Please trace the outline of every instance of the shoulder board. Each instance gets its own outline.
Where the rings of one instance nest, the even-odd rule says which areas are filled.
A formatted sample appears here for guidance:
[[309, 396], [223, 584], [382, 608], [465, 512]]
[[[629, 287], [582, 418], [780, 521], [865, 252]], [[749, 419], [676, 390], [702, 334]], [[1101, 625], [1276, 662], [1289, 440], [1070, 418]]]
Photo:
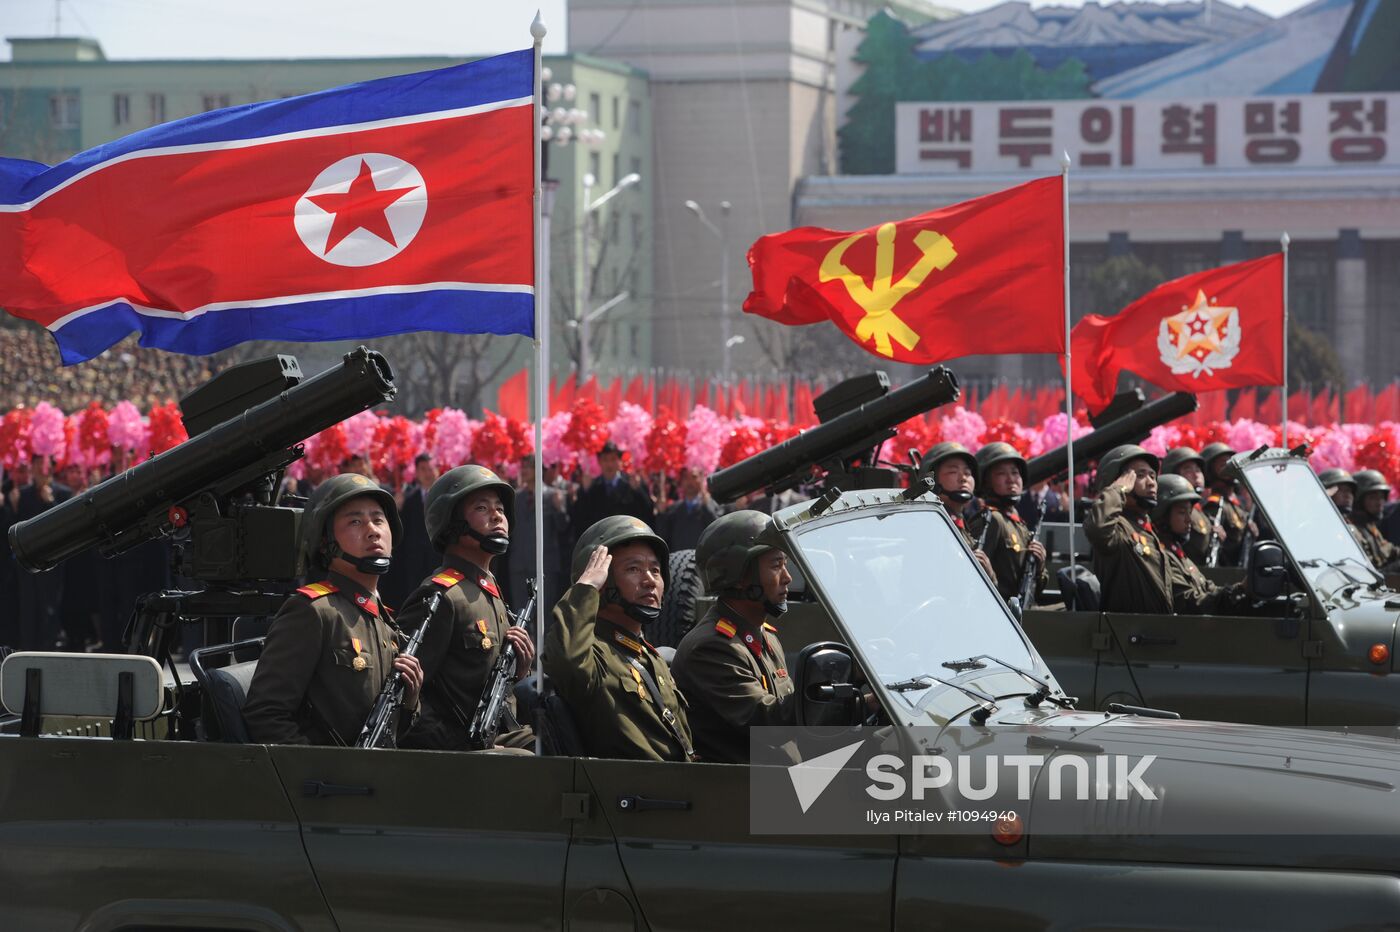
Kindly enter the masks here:
[[1219, 503], [1221, 500], [1221, 496], [1217, 495], [1210, 495], [1207, 500], [1210, 503]]
[[614, 633], [614, 640], [626, 648], [636, 653], [641, 654], [644, 649], [643, 644], [639, 642], [635, 639], [619, 631]]
[[321, 582], [301, 587], [296, 590], [299, 593], [314, 601], [314, 600], [338, 591], [338, 587], [333, 585], [328, 582]]
[[777, 633], [777, 628], [769, 623], [765, 622], [761, 625], [763, 629], [771, 633]]
[[431, 581], [436, 584], [441, 586], [446, 589], [449, 589], [461, 582], [465, 575], [455, 569], [447, 568], [432, 577]]
[[733, 638], [737, 632], [736, 628], [733, 624], [726, 620], [721, 620], [715, 624], [715, 630], [722, 635], [728, 638]]

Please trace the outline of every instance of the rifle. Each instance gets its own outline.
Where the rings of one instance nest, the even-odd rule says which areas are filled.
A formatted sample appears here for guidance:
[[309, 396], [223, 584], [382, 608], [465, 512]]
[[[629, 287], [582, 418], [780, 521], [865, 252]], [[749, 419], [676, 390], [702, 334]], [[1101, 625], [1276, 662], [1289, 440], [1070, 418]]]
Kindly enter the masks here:
[[[403, 698], [406, 687], [402, 672], [395, 669], [387, 679], [360, 733], [355, 746], [359, 748], [396, 748], [396, 736], [391, 727], [403, 702]], [[441, 602], [442, 590], [435, 590], [429, 598], [427, 614], [423, 622], [411, 637], [403, 652], [403, 656], [416, 656], [424, 636]]]
[[[514, 645], [507, 639], [486, 679], [481, 697], [468, 730], [468, 747], [479, 750], [487, 749], [493, 746], [500, 727], [502, 717], [506, 710], [505, 701], [516, 681], [516, 658]], [[534, 614], [537, 596], [533, 578], [528, 581], [529, 597], [523, 609], [512, 617], [511, 627], [525, 627]]]
[[[1019, 602], [1023, 611], [1033, 608], [1035, 584], [1040, 572], [1041, 566], [1041, 559], [1033, 553], [1028, 552], [1023, 563], [1019, 589]], [[1046, 514], [1048, 494], [1040, 499], [1035, 525], [1030, 528], [1032, 542]]]
[[1240, 564], [1245, 569], [1249, 568], [1250, 554], [1255, 535], [1252, 528], [1256, 519], [1258, 505], [1253, 505], [1246, 517], [1241, 545]]
[[1218, 567], [1221, 538], [1219, 532], [1222, 526], [1223, 513], [1227, 502], [1223, 494], [1220, 499], [1216, 514], [1213, 520], [1210, 544], [1206, 563], [1208, 567]]

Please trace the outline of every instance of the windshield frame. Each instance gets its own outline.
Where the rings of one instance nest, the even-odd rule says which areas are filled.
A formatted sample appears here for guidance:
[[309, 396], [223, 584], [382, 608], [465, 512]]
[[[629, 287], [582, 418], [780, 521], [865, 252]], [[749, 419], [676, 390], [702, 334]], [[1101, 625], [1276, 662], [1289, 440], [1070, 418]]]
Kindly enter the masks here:
[[[888, 711], [901, 713], [907, 725], [929, 725], [929, 719], [949, 718], [979, 705], [958, 689], [965, 687], [1003, 699], [1027, 695], [1034, 691], [1021, 676], [989, 662], [984, 669], [961, 672], [940, 668], [930, 672], [957, 685], [953, 686], [934, 682], [927, 691], [893, 692], [874, 673], [875, 667], [845, 615], [840, 612], [822, 574], [816, 571], [800, 538], [812, 532], [879, 516], [911, 511], [928, 512], [961, 547], [963, 558], [974, 567], [988, 599], [1000, 609], [1000, 620], [1010, 626], [1029, 658], [1026, 669], [1050, 684], [1053, 694], [1065, 694], [1022, 626], [984, 571], [977, 565], [971, 549], [940, 502], [925, 496], [907, 501], [895, 490], [843, 494], [832, 507], [813, 516], [808, 502], [774, 516], [787, 543], [788, 556], [801, 568], [810, 595], [820, 603], [841, 636], [843, 644], [856, 658]], [[980, 645], [976, 653], [985, 653], [986, 645]], [[948, 662], [966, 659], [949, 656]], [[944, 694], [933, 701], [934, 693]]]
[[[1374, 567], [1352, 535], [1350, 527], [1332, 502], [1315, 471], [1306, 460], [1281, 449], [1272, 449], [1256, 457], [1252, 454], [1240, 454], [1232, 463], [1238, 476], [1246, 486], [1251, 499], [1275, 530], [1290, 563], [1314, 597], [1323, 602], [1334, 602], [1336, 593], [1354, 584], [1348, 573], [1329, 564], [1342, 563], [1349, 568], [1354, 564], [1372, 580], [1384, 587], [1384, 579]], [[1345, 545], [1324, 564], [1319, 564], [1316, 558], [1301, 559], [1282, 529], [1293, 524], [1288, 518], [1288, 511], [1278, 507], [1278, 502], [1272, 510], [1266, 497], [1260, 495], [1254, 476], [1265, 470], [1294, 469], [1311, 477], [1317, 496], [1326, 507], [1322, 512], [1331, 514], [1351, 545], [1349, 553]], [[1343, 577], [1343, 581], [1331, 589], [1320, 584], [1323, 574], [1331, 572]], [[1370, 586], [1369, 582], [1358, 585]]]

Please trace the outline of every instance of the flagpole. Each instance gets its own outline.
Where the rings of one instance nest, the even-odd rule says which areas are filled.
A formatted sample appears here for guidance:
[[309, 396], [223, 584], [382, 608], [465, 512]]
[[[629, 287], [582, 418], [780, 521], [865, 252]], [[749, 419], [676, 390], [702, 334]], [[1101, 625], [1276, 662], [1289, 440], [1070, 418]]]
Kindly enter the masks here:
[[1288, 348], [1289, 326], [1288, 303], [1288, 261], [1290, 238], [1286, 231], [1279, 237], [1283, 256], [1283, 280], [1282, 284], [1283, 306], [1283, 356], [1282, 363], [1283, 375], [1281, 413], [1282, 415], [1281, 444], [1284, 449], [1288, 449]]
[[1076, 558], [1075, 548], [1076, 506], [1073, 437], [1074, 418], [1073, 412], [1071, 333], [1070, 246], [1069, 211], [1069, 172], [1071, 161], [1067, 151], [1063, 151], [1061, 160], [1062, 172], [1062, 204], [1064, 287], [1063, 293], [1065, 338], [1064, 351], [1065, 402], [1067, 420], [1067, 465], [1069, 478], [1068, 489], [1068, 565], [1073, 568]]
[[[542, 184], [541, 113], [542, 102], [541, 75], [542, 43], [547, 31], [538, 10], [529, 30], [533, 38], [534, 61], [532, 119], [533, 132], [534, 236], [534, 354], [535, 358], [534, 457], [535, 590], [537, 594], [536, 602], [534, 642], [536, 646], [535, 685], [541, 697], [544, 691], [542, 664], [545, 614], [547, 610], [544, 547], [543, 425], [548, 406], [549, 268], [546, 253], [548, 242], [546, 233], [549, 217]], [[541, 757], [543, 752], [540, 731], [536, 728], [535, 755]]]

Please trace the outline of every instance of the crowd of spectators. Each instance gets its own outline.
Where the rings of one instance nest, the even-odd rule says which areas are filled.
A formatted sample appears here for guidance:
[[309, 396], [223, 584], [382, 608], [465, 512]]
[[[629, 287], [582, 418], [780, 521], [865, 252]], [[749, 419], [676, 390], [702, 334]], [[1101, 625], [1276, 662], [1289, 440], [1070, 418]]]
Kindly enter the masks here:
[[122, 400], [132, 401], [141, 411], [177, 398], [211, 377], [218, 364], [210, 357], [190, 356], [138, 347], [135, 336], [125, 339], [92, 360], [71, 366], [63, 366], [57, 347], [48, 333], [26, 327], [0, 327], [0, 357], [3, 361], [4, 377], [0, 381], [0, 412], [23, 405], [31, 408], [43, 400], [71, 414], [96, 399], [109, 407]]

